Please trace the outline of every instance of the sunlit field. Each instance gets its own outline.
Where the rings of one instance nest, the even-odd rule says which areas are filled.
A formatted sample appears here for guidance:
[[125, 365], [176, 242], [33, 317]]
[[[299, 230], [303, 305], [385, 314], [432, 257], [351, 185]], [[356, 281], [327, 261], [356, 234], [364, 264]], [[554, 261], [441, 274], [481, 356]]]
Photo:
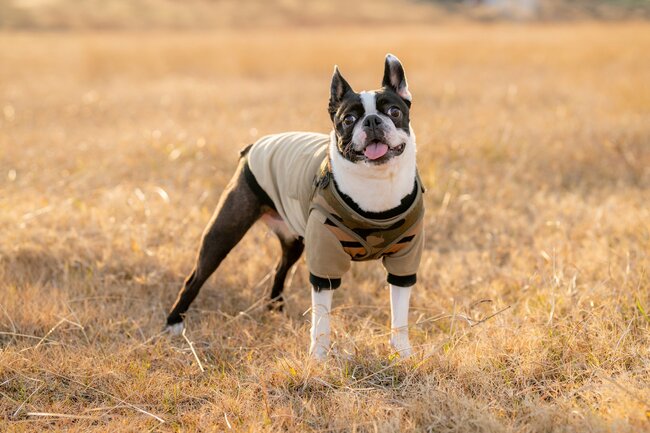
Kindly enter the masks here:
[[[557, 432], [650, 432], [650, 23], [611, 24], [464, 24], [428, 26], [330, 27], [188, 33], [1, 33], [0, 47], [0, 431], [138, 432], [142, 431]], [[326, 102], [334, 63], [356, 90], [380, 87], [385, 52], [397, 54], [404, 64], [414, 98], [410, 119], [417, 135], [419, 169], [426, 186], [426, 245], [410, 316], [414, 358], [401, 360], [388, 350], [389, 300], [383, 268], [377, 263], [355, 264], [334, 297], [333, 328], [334, 352], [322, 366], [307, 357], [310, 299], [306, 266], [301, 260], [286, 287], [286, 313], [269, 312], [264, 307], [280, 245], [261, 223], [255, 226], [210, 279], [188, 312], [185, 339], [161, 334], [168, 308], [193, 264], [199, 237], [237, 163], [239, 150], [264, 134], [292, 130], [330, 131]]]

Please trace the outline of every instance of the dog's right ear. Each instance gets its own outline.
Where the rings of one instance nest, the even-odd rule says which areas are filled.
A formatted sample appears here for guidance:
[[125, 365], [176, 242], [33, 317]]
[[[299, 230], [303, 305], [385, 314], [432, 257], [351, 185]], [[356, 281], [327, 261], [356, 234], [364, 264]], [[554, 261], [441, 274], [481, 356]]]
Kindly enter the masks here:
[[353, 92], [351, 87], [343, 77], [340, 72], [337, 65], [335, 66], [331, 84], [329, 106], [328, 110], [331, 118], [333, 119], [336, 112], [344, 96], [349, 92]]

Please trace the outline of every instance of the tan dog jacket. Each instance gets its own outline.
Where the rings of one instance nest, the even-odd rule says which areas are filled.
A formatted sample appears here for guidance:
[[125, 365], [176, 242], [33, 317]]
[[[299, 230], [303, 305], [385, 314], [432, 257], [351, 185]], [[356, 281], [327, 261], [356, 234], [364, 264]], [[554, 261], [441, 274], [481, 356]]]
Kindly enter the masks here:
[[423, 223], [423, 190], [420, 179], [416, 176], [413, 192], [404, 199], [397, 212], [367, 213], [357, 207], [353, 201], [339, 191], [329, 168], [327, 155], [330, 137], [324, 134], [294, 132], [263, 137], [252, 145], [246, 156], [249, 168], [258, 184], [269, 197], [277, 211], [293, 233], [304, 238], [310, 281], [316, 290], [338, 288], [341, 278], [348, 270], [352, 261], [381, 259], [388, 274], [388, 283], [404, 287], [414, 285], [424, 242]]

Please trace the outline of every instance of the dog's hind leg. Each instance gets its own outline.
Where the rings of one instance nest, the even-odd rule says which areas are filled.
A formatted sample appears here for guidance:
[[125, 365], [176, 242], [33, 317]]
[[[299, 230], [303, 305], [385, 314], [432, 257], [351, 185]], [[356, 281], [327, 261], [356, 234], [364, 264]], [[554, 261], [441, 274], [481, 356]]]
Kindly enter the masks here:
[[276, 232], [282, 248], [282, 255], [276, 267], [274, 279], [270, 297], [270, 301], [269, 308], [282, 311], [283, 307], [283, 299], [282, 294], [286, 278], [288, 272], [301, 256], [304, 249], [304, 241], [300, 238], [278, 232]]
[[231, 250], [242, 238], [247, 231], [262, 214], [264, 210], [264, 206], [260, 198], [252, 189], [245, 177], [245, 162], [241, 162], [231, 181], [222, 194], [216, 209], [210, 221], [203, 234], [197, 260], [194, 269], [186, 280], [167, 318], [168, 329], [173, 332], [181, 332], [183, 316], [205, 282], [212, 274]]

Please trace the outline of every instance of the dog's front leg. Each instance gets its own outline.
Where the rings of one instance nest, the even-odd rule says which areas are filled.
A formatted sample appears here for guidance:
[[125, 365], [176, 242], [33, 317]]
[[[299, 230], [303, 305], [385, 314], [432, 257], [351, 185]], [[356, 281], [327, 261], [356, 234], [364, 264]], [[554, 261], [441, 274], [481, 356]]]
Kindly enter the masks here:
[[390, 284], [391, 311], [391, 329], [390, 344], [397, 352], [401, 358], [406, 358], [412, 355], [412, 348], [409, 341], [408, 332], [408, 320], [409, 304], [411, 291], [411, 287], [403, 287], [397, 286]]
[[324, 360], [329, 352], [330, 342], [330, 315], [333, 290], [325, 290], [317, 291], [312, 287], [312, 299], [311, 316], [312, 320], [311, 329], [311, 333], [310, 355], [318, 360]]

